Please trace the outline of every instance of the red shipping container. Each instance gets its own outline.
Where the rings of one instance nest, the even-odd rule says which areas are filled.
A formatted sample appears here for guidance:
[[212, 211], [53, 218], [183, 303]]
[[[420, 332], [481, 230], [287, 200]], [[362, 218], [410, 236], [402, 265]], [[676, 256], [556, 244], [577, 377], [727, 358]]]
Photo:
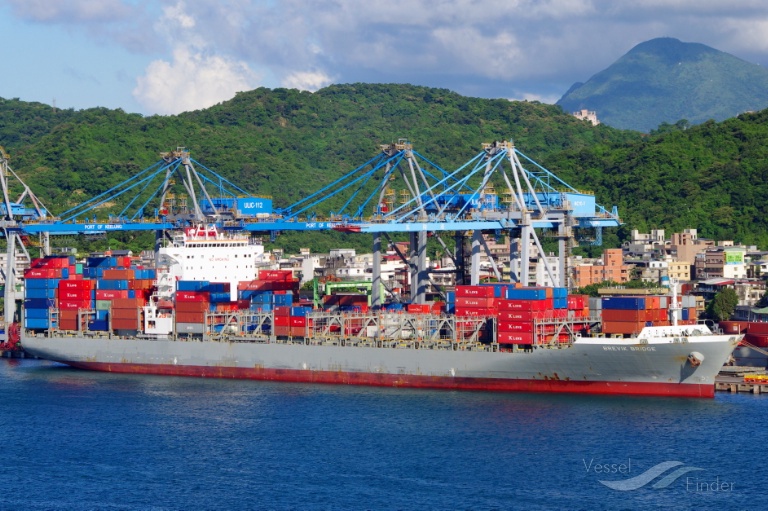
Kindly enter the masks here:
[[273, 327], [273, 334], [277, 336], [285, 337], [290, 336], [291, 332], [291, 330], [290, 326], [277, 326], [277, 325]]
[[62, 279], [62, 269], [58, 268], [29, 268], [24, 273], [24, 279]]
[[57, 268], [61, 269], [69, 266], [69, 257], [47, 257], [45, 258], [36, 258], [31, 260], [31, 268]]
[[210, 295], [208, 292], [196, 291], [177, 291], [175, 296], [176, 298], [176, 302], [206, 302], [206, 303], [210, 301]]
[[283, 281], [288, 280], [293, 278], [293, 270], [259, 270], [259, 279], [266, 281]]
[[494, 317], [497, 313], [496, 309], [492, 308], [478, 308], [464, 307], [460, 308], [458, 306], [455, 310], [455, 316], [462, 316], [479, 317], [477, 316], [486, 317]]
[[268, 290], [269, 283], [264, 281], [256, 280], [250, 281], [243, 281], [239, 282], [237, 286], [238, 290]]
[[64, 319], [60, 318], [59, 323], [59, 329], [69, 331], [73, 331], [77, 330], [78, 322], [77, 324], [77, 319]]
[[95, 290], [95, 300], [112, 300], [118, 298], [123, 298], [123, 299], [128, 297], [128, 290]]
[[113, 330], [138, 330], [140, 329], [138, 321], [134, 319], [112, 319], [111, 324]]
[[130, 269], [104, 269], [102, 277], [103, 280], [131, 280], [135, 278], [135, 274], [134, 270]]
[[140, 316], [140, 312], [138, 310], [130, 309], [113, 309], [110, 313], [113, 321], [119, 319], [132, 319], [136, 320]]
[[303, 327], [307, 325], [307, 318], [304, 316], [289, 316], [290, 326], [293, 327]]
[[203, 313], [199, 312], [183, 312], [177, 310], [175, 315], [175, 319], [177, 323], [202, 323], [205, 321], [205, 317]]
[[516, 310], [514, 311], [500, 311], [496, 314], [499, 321], [531, 321], [535, 320], [546, 319], [546, 311], [528, 311]]
[[277, 316], [279, 315], [275, 315], [273, 319], [273, 325], [278, 326], [282, 326], [287, 327], [291, 326], [291, 316], [283, 315]]
[[569, 310], [579, 310], [583, 309], [588, 306], [588, 295], [568, 295], [567, 300]]
[[497, 324], [497, 328], [498, 332], [523, 332], [532, 333], [534, 330], [534, 326], [533, 322], [505, 321], [499, 321]]
[[78, 312], [75, 310], [64, 310], [59, 312], [59, 319], [70, 320], [76, 319], [78, 316]]
[[501, 344], [533, 344], [534, 338], [532, 333], [510, 332], [498, 332], [497, 341]]
[[455, 287], [455, 294], [456, 298], [463, 297], [494, 298], [494, 287], [490, 286], [468, 285], [459, 285]]
[[209, 310], [209, 304], [206, 302], [176, 302], [175, 308], [177, 312], [204, 312]]
[[61, 310], [77, 311], [81, 309], [85, 309], [88, 310], [92, 309], [92, 304], [91, 300], [58, 300], [57, 305], [58, 309]]
[[[604, 322], [638, 322], [653, 321], [653, 312], [644, 310], [625, 310], [617, 309], [613, 310], [609, 309], [602, 309], [602, 318]], [[651, 317], [649, 320], [649, 314]]]
[[606, 321], [604, 320], [602, 324], [602, 331], [606, 334], [637, 334], [645, 327], [645, 322], [619, 321]]
[[[432, 304], [408, 304], [407, 309], [407, 313], [418, 314], [427, 314], [431, 312], [432, 308]], [[366, 302], [367, 304], [367, 299]]]
[[299, 326], [297, 327], [291, 326], [293, 327], [289, 327], [290, 329], [290, 335], [293, 337], [302, 337], [306, 336], [306, 327]]
[[532, 311], [544, 311], [553, 309], [553, 299], [547, 299], [541, 300], [497, 300], [496, 305], [500, 311], [513, 311], [517, 310]]
[[58, 289], [63, 290], [91, 290], [95, 289], [95, 281], [89, 280], [68, 280], [60, 280], [58, 284]]
[[290, 306], [275, 306], [274, 309], [274, 315], [275, 317], [280, 316], [290, 316], [291, 308]]
[[146, 304], [143, 298], [116, 298], [112, 300], [112, 309], [120, 309], [124, 308], [133, 309], [137, 309], [144, 306]]
[[92, 298], [93, 291], [86, 289], [59, 289], [58, 296], [59, 300], [63, 300], [90, 301]]
[[489, 308], [494, 308], [496, 299], [492, 297], [489, 298], [485, 297], [456, 297], [455, 304], [456, 308], [465, 307], [471, 307], [476, 308], [480, 307]]

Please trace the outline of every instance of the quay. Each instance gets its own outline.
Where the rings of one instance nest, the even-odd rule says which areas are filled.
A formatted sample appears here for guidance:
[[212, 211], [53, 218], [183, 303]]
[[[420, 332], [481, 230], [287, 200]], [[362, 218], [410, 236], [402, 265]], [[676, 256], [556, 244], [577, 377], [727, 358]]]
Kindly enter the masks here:
[[724, 392], [739, 393], [768, 394], [768, 374], [765, 368], [752, 367], [724, 366], [715, 380], [715, 390]]

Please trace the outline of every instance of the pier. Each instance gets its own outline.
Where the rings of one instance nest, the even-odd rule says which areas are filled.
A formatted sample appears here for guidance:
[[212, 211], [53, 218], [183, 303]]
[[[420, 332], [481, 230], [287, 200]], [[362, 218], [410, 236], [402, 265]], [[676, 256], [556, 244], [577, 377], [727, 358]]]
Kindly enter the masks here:
[[722, 392], [741, 393], [768, 394], [768, 371], [764, 368], [752, 367], [724, 366], [715, 380], [715, 390]]

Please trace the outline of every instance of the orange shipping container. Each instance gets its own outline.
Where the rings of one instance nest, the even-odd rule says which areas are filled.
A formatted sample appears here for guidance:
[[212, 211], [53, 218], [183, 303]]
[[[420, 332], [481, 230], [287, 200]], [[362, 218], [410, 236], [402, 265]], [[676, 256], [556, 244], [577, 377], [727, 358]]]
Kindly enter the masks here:
[[637, 334], [645, 327], [645, 322], [617, 321], [603, 321], [602, 326], [603, 333], [608, 334], [627, 334], [632, 335]]
[[198, 312], [181, 312], [177, 311], [175, 317], [176, 323], [203, 323], [205, 320], [205, 315]]
[[135, 274], [134, 270], [128, 269], [103, 269], [102, 280], [131, 280], [135, 278]]

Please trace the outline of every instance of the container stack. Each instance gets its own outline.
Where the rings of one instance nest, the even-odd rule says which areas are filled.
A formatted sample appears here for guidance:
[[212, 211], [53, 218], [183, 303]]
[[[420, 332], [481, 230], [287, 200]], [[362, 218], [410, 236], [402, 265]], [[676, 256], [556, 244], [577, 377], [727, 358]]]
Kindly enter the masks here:
[[602, 329], [604, 334], [636, 335], [646, 326], [669, 326], [668, 308], [669, 304], [669, 297], [663, 296], [632, 297], [628, 296], [614, 296], [602, 298]]
[[687, 325], [693, 325], [697, 324], [698, 315], [696, 307], [696, 300], [694, 295], [683, 295], [679, 297], [681, 307], [678, 324]]
[[69, 269], [74, 263], [74, 258], [66, 257], [49, 257], [41, 259], [33, 259], [30, 268], [25, 271], [24, 276], [25, 281], [24, 320], [24, 328], [41, 330], [59, 326], [51, 323], [49, 308], [55, 308], [58, 301], [58, 290], [59, 282], [69, 276]]
[[535, 325], [538, 320], [552, 319], [554, 308], [554, 298], [553, 288], [533, 287], [511, 287], [506, 290], [505, 299], [498, 302], [497, 325], [497, 336], [499, 344], [518, 344], [527, 345], [534, 344], [537, 340], [536, 334], [542, 333], [543, 325]]
[[490, 317], [496, 316], [497, 308], [497, 300], [494, 287], [485, 285], [459, 285], [455, 287], [455, 296], [454, 311], [456, 316], [469, 317], [485, 316]]
[[175, 319], [176, 323], [175, 328], [177, 333], [184, 334], [201, 334], [205, 332], [206, 315], [211, 309], [210, 293], [205, 290], [209, 285], [209, 281], [178, 281], [175, 299]]
[[[47, 329], [108, 331], [112, 320], [112, 328], [136, 331], [140, 320], [140, 308], [144, 305], [154, 286], [156, 274], [154, 269], [145, 269], [131, 266], [130, 257], [89, 257], [84, 264], [75, 262], [74, 256], [50, 256], [33, 260], [30, 269], [25, 272], [25, 327], [32, 329]], [[57, 314], [51, 315], [49, 309], [57, 309]], [[122, 328], [127, 326], [130, 319], [131, 328]], [[121, 300], [115, 308], [115, 300]]]
[[290, 331], [289, 335], [292, 337], [304, 337], [308, 335], [308, 327], [312, 326], [312, 320], [306, 316], [310, 313], [312, 309], [308, 307], [298, 306], [290, 307], [289, 325]]

